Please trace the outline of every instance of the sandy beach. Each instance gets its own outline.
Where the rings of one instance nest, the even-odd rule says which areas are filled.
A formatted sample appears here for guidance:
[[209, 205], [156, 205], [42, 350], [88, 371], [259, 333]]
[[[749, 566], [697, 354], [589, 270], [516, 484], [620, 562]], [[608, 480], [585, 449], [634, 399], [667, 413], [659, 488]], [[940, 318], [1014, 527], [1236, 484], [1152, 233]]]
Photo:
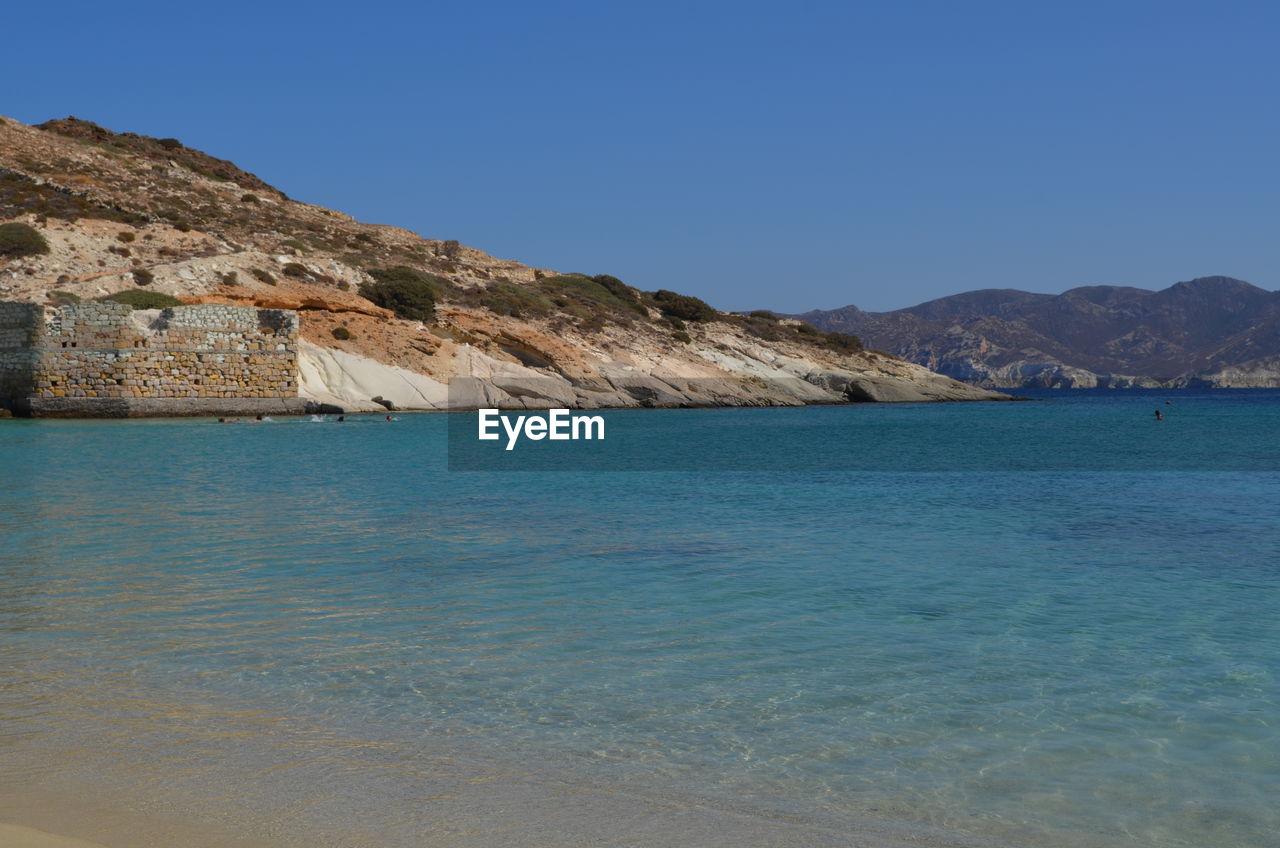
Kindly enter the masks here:
[[10, 848], [107, 848], [98, 843], [46, 832], [18, 825], [0, 823], [0, 843]]

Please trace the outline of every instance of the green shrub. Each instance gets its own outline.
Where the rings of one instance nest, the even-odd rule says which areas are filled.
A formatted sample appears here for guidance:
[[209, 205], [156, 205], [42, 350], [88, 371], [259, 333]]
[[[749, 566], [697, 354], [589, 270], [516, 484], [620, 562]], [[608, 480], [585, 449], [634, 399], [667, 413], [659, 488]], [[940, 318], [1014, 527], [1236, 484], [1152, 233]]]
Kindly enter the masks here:
[[679, 294], [668, 290], [659, 290], [653, 294], [654, 303], [664, 315], [694, 322], [714, 320], [719, 316], [718, 311], [697, 297]]
[[137, 286], [146, 286], [151, 284], [154, 280], [154, 276], [152, 272], [146, 269], [140, 268], [134, 270], [132, 275]]
[[409, 266], [389, 266], [391, 267], [367, 269], [367, 273], [379, 284], [405, 284], [423, 286], [432, 289], [434, 295], [438, 298], [449, 285], [448, 281], [441, 277]]
[[255, 195], [251, 193], [247, 193], [241, 196], [241, 202], [251, 204], [256, 204], [260, 202], [260, 199]]
[[557, 306], [553, 300], [537, 289], [503, 280], [491, 282], [485, 289], [469, 297], [469, 302], [487, 309], [497, 314], [519, 318], [545, 316], [555, 311]]
[[175, 138], [163, 138], [156, 140], [158, 144], [167, 150], [174, 150], [183, 147], [182, 143]]
[[276, 286], [277, 283], [274, 277], [268, 272], [262, 269], [256, 268], [251, 269], [251, 274], [258, 280], [268, 285]]
[[647, 309], [642, 305], [639, 291], [623, 282], [618, 278], [611, 275], [603, 274], [594, 276], [592, 279], [607, 290], [621, 301], [630, 309], [643, 317], [647, 317]]
[[451, 239], [441, 242], [436, 251], [437, 255], [449, 260], [455, 260], [458, 256], [461, 249], [460, 241]]
[[670, 326], [677, 331], [684, 331], [687, 327], [684, 321], [677, 317], [671, 316], [666, 316], [666, 319]]
[[[645, 315], [644, 307], [637, 300], [630, 297], [620, 297], [596, 279], [582, 274], [568, 274], [544, 278], [537, 283], [537, 287], [562, 306], [572, 302], [584, 307], [590, 312], [630, 310]], [[626, 289], [625, 284], [616, 281]]]
[[307, 268], [300, 263], [294, 262], [290, 262], [283, 266], [283, 272], [286, 276], [298, 278], [304, 278], [310, 275]]
[[235, 285], [238, 281], [238, 274], [234, 271], [230, 271], [219, 274], [222, 284], [231, 285]]
[[80, 296], [73, 293], [59, 290], [49, 291], [47, 296], [50, 303], [56, 306], [65, 306], [80, 303], [82, 299]]
[[359, 288], [359, 294], [377, 305], [392, 311], [399, 317], [412, 320], [428, 321], [434, 319], [435, 303], [448, 283], [441, 278], [407, 266], [394, 266], [387, 268], [369, 269], [368, 272], [375, 282], [363, 284]]
[[0, 225], [0, 256], [13, 257], [29, 256], [49, 253], [50, 249], [48, 244], [40, 232], [26, 224], [14, 222]]
[[748, 317], [775, 322], [779, 320], [778, 316], [767, 310], [754, 310], [748, 313]]
[[341, 326], [332, 329], [332, 336], [338, 340], [349, 340], [352, 336], [352, 335], [348, 328]]
[[680, 343], [687, 344], [692, 342], [691, 336], [686, 332], [678, 330], [672, 333], [673, 339]]
[[823, 342], [826, 346], [840, 351], [853, 353], [862, 351], [864, 349], [862, 340], [857, 336], [853, 334], [832, 331], [824, 334]]
[[141, 291], [134, 289], [119, 292], [99, 298], [97, 300], [114, 302], [124, 304], [136, 309], [160, 309], [181, 306], [182, 302], [177, 298], [163, 293], [151, 291]]
[[122, 231], [117, 234], [117, 239], [121, 242], [126, 244], [134, 242], [136, 239], [135, 233], [128, 231]]
[[297, 239], [290, 239], [282, 241], [282, 244], [287, 247], [297, 250], [301, 250], [303, 251], [307, 250], [307, 245], [303, 242]]

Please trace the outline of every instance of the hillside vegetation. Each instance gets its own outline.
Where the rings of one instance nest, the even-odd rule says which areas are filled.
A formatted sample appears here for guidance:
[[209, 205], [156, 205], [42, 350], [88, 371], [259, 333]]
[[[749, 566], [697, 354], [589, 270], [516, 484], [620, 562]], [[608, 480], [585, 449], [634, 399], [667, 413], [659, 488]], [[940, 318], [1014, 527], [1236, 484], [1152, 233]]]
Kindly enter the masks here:
[[[568, 383], [577, 403], [785, 403], [848, 399], [847, 375], [876, 374], [914, 381], [923, 373], [885, 355], [866, 352], [853, 334], [820, 330], [802, 321], [722, 312], [694, 296], [663, 289], [644, 291], [607, 272], [564, 272], [497, 258], [448, 238], [429, 238], [395, 227], [362, 223], [340, 212], [296, 201], [251, 172], [173, 139], [115, 132], [79, 118], [65, 118], [30, 127], [5, 118], [0, 135], [0, 299], [59, 303], [108, 297], [127, 303], [156, 303], [161, 295], [191, 303], [215, 302], [301, 310], [306, 341], [440, 380], [464, 373], [505, 374], [506, 364]], [[699, 394], [688, 381], [721, 382]]]

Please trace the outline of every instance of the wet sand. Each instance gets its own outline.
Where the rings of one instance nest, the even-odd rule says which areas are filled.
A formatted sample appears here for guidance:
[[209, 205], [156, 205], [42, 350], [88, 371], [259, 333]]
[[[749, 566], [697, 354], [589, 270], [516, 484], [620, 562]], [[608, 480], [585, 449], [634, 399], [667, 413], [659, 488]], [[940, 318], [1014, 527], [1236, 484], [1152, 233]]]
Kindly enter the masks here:
[[388, 819], [384, 827], [369, 819], [337, 828], [275, 817], [263, 819], [226, 810], [148, 810], [135, 798], [91, 798], [39, 790], [0, 792], [0, 822], [0, 845], [4, 848], [391, 848], [498, 848], [510, 845], [550, 848], [572, 845], [641, 848], [686, 848], [690, 845], [765, 848], [954, 848], [972, 843], [955, 842], [940, 834], [904, 831], [899, 837], [862, 833], [786, 816], [759, 815], [759, 811], [687, 804], [677, 800], [615, 793], [603, 788], [504, 784], [475, 785], [451, 798], [422, 798], [428, 812], [410, 826]]
[[0, 844], [8, 848], [106, 848], [101, 844], [42, 831], [22, 826], [0, 823]]

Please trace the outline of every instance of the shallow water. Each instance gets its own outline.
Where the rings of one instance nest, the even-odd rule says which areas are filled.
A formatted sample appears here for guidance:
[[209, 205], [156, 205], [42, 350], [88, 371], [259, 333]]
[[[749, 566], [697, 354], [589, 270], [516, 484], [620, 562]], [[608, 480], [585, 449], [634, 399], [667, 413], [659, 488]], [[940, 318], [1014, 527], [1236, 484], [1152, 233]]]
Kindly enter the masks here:
[[[848, 833], [928, 834], [978, 844], [1278, 845], [1280, 776], [1280, 392], [1178, 392], [1159, 425], [1147, 418], [1166, 396], [1136, 392], [1046, 394], [1046, 403], [605, 412], [610, 435], [587, 463], [570, 456], [558, 466], [665, 470], [472, 473], [446, 470], [446, 415], [222, 426], [203, 421], [0, 422], [0, 523], [7, 552], [0, 570], [0, 766], [23, 784], [114, 791], [231, 811], [274, 828], [325, 831], [344, 844], [416, 845], [446, 797], [471, 787], [449, 822], [500, 816], [473, 787], [508, 775], [495, 796], [512, 802], [512, 785], [574, 785], [661, 799], [668, 812], [711, 806]], [[665, 471], [673, 454], [696, 472]]]

